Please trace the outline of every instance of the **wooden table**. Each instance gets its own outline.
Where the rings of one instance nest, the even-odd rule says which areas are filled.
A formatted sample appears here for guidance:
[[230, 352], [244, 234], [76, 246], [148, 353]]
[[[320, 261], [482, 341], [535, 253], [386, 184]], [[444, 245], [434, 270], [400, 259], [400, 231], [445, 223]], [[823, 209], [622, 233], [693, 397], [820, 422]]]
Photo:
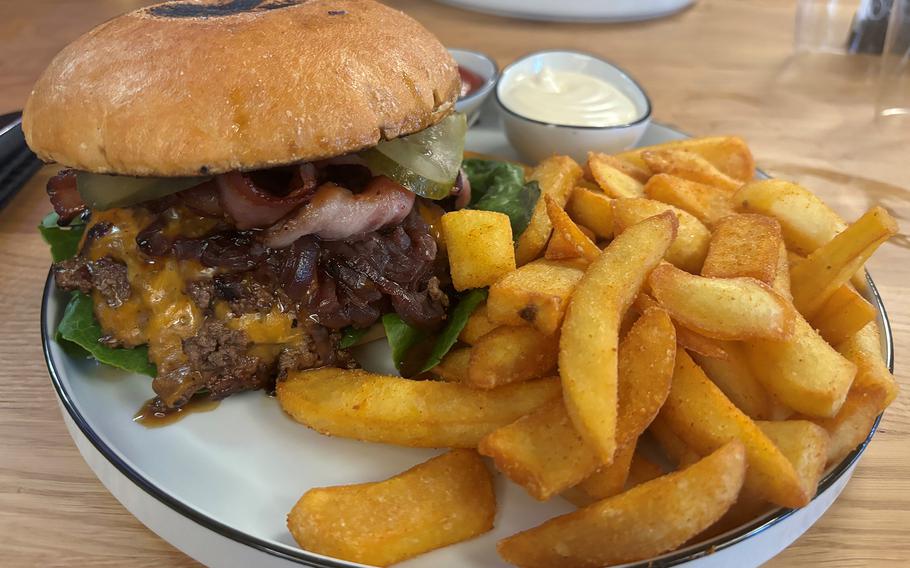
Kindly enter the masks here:
[[[654, 104], [655, 118], [694, 134], [736, 133], [748, 139], [761, 167], [775, 175], [799, 181], [816, 191], [850, 220], [874, 203], [882, 203], [905, 225], [902, 234], [885, 245], [869, 265], [887, 305], [894, 329], [899, 379], [905, 391], [888, 412], [847, 489], [823, 519], [769, 565], [776, 566], [905, 566], [910, 555], [910, 375], [901, 364], [910, 350], [910, 297], [904, 295], [910, 278], [910, 220], [909, 123], [893, 119], [880, 123], [874, 122], [875, 59], [792, 56], [794, 1], [700, 1], [694, 8], [665, 20], [625, 25], [554, 25], [484, 16], [418, 0], [389, 1], [418, 18], [448, 45], [486, 51], [504, 65], [526, 52], [546, 48], [574, 48], [603, 55], [628, 70], [647, 88]], [[7, 263], [0, 276], [0, 312], [5, 316], [0, 338], [0, 564], [6, 566], [190, 566], [196, 564], [148, 531], [109, 495], [84, 464], [66, 433], [41, 354], [38, 324], [40, 295], [50, 258], [34, 227], [49, 208], [42, 188], [52, 168], [45, 169], [0, 214], [0, 257]], [[34, 80], [58, 49], [96, 24], [144, 2], [125, 0], [59, 0], [52, 2], [5, 3], [0, 9], [0, 113], [21, 108]]]

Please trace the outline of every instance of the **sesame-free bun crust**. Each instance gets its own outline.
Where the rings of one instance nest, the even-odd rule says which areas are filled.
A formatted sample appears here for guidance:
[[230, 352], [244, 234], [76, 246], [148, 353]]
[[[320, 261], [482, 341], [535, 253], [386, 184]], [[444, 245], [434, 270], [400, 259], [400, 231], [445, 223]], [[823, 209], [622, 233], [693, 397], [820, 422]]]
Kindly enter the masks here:
[[56, 56], [34, 87], [23, 113], [23, 129], [29, 146], [42, 159], [86, 171], [143, 176], [185, 176], [253, 169], [336, 156], [429, 127], [453, 110], [460, 86], [456, 63], [436, 38], [412, 18], [371, 0], [231, 0], [197, 2], [182, 0], [145, 8], [108, 21], [73, 42]]

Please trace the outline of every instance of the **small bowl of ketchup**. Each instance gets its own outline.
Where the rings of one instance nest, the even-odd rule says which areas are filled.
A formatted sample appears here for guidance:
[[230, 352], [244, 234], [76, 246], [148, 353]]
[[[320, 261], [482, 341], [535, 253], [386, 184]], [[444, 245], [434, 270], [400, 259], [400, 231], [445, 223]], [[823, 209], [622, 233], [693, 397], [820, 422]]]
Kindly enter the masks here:
[[488, 56], [480, 52], [462, 49], [450, 48], [449, 51], [458, 65], [462, 83], [461, 92], [456, 104], [456, 111], [466, 113], [469, 126], [473, 124], [479, 116], [481, 106], [493, 90], [499, 75], [499, 69], [495, 62]]

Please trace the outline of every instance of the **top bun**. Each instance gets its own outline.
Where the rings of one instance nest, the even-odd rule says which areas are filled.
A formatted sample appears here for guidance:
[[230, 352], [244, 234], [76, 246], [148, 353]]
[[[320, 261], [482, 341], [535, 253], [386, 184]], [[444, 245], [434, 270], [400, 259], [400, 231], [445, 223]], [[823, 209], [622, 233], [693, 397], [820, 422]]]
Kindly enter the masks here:
[[195, 1], [180, 0], [150, 6], [110, 20], [76, 40], [57, 55], [35, 85], [23, 112], [23, 128], [28, 144], [42, 159], [86, 171], [141, 176], [190, 176], [251, 169], [333, 157], [432, 126], [452, 111], [461, 85], [455, 61], [433, 35], [409, 16], [370, 0], [263, 0]]

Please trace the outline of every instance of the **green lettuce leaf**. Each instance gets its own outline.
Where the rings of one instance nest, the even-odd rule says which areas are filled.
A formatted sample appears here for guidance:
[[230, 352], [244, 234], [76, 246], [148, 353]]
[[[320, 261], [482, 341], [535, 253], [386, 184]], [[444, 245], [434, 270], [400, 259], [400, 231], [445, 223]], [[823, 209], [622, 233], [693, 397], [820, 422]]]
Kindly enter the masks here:
[[540, 194], [540, 189], [537, 181], [525, 182], [523, 167], [512, 163], [472, 158], [463, 161], [462, 168], [471, 183], [471, 201], [468, 208], [492, 211], [503, 213], [509, 217], [513, 235], [516, 239], [527, 227]]
[[73, 224], [68, 227], [61, 227], [57, 225], [58, 216], [56, 212], [52, 212], [43, 219], [38, 228], [44, 240], [49, 244], [53, 261], [56, 262], [70, 258], [76, 255], [78, 251], [78, 246], [82, 235], [85, 229], [85, 225], [81, 223], [77, 224]]
[[354, 346], [369, 330], [369, 328], [358, 329], [351, 326], [347, 326], [342, 331], [342, 336], [338, 344], [339, 348], [344, 349]]
[[[382, 319], [388, 341], [393, 353], [393, 361], [399, 371], [412, 371], [412, 375], [426, 372], [436, 366], [455, 344], [470, 315], [487, 296], [487, 289], [475, 289], [469, 291], [462, 296], [455, 307], [449, 314], [445, 327], [436, 336], [430, 336], [405, 322], [396, 314], [386, 314]], [[418, 366], [414, 365], [414, 354], [426, 357], [417, 360]], [[408, 361], [407, 369], [402, 369]], [[415, 354], [410, 352], [416, 348]]]
[[387, 339], [392, 351], [393, 361], [396, 367], [400, 372], [405, 362], [408, 353], [417, 343], [426, 338], [426, 334], [404, 322], [397, 313], [390, 313], [382, 316], [382, 323], [385, 329]]
[[420, 372], [426, 372], [436, 366], [451, 349], [457, 341], [458, 337], [465, 326], [469, 317], [479, 305], [486, 299], [488, 294], [487, 289], [473, 289], [463, 295], [456, 306], [449, 315], [447, 323], [436, 339], [428, 358]]
[[57, 340], [72, 343], [83, 349], [86, 353], [100, 362], [112, 366], [131, 372], [143, 374], [154, 377], [156, 373], [156, 367], [148, 359], [148, 353], [146, 345], [130, 349], [108, 347], [99, 342], [102, 336], [102, 331], [93, 313], [93, 302], [90, 296], [81, 293], [75, 292], [66, 308], [57, 330]]

